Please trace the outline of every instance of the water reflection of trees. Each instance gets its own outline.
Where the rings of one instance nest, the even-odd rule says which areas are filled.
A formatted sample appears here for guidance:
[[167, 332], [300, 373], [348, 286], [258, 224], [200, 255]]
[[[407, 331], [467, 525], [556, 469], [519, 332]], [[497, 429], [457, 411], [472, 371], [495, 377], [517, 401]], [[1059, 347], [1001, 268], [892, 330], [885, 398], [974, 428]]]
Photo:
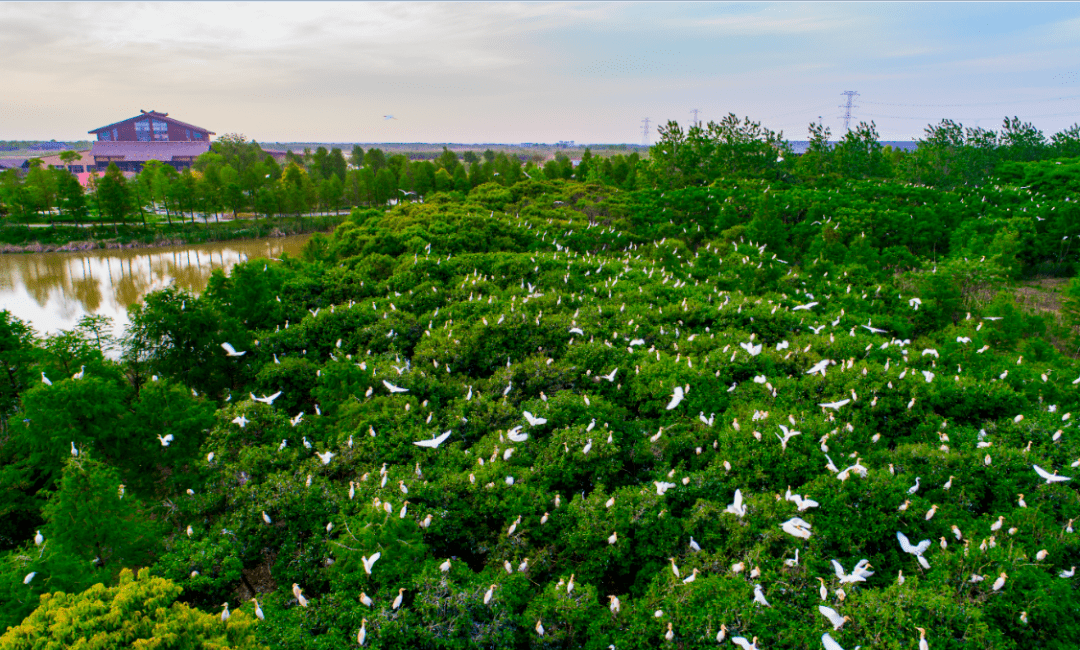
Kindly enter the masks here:
[[[138, 302], [149, 292], [163, 288], [171, 283], [195, 294], [204, 289], [213, 269], [227, 269], [240, 260], [262, 257], [280, 258], [283, 252], [298, 255], [306, 236], [265, 241], [232, 242], [195, 247], [146, 250], [113, 250], [82, 253], [46, 253], [23, 255], [0, 255], [0, 304], [11, 304], [5, 298], [21, 291], [22, 286], [42, 310], [71, 317], [73, 309], [84, 314], [100, 313], [122, 319], [128, 307]], [[53, 329], [49, 323], [35, 323], [36, 329], [47, 332]]]

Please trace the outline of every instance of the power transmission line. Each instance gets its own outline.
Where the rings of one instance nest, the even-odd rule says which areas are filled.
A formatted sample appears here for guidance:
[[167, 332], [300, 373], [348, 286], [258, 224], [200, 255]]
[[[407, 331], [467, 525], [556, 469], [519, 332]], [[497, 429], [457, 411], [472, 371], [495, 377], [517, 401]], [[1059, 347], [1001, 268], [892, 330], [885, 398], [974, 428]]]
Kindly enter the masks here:
[[642, 130], [642, 146], [650, 147], [649, 136], [649, 128], [650, 118], [644, 118], [642, 121], [643, 125]]
[[696, 126], [700, 127], [700, 122], [698, 119], [698, 115], [700, 112], [700, 110], [695, 108], [690, 111], [693, 115], [692, 126]]
[[839, 107], [841, 108], [845, 108], [845, 114], [842, 116], [844, 120], [844, 128], [845, 132], [850, 130], [851, 112], [852, 108], [858, 108], [858, 106], [852, 103], [855, 96], [860, 94], [856, 91], [845, 91], [840, 94], [847, 96], [847, 100], [846, 105]]

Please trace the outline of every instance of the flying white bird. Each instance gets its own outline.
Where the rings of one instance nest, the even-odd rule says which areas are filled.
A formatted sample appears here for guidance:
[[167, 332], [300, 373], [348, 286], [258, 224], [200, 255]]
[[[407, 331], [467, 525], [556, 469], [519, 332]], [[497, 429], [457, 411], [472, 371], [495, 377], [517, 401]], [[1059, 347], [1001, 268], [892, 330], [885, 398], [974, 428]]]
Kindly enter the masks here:
[[244, 428], [249, 421], [244, 415], [240, 415], [232, 420], [232, 422], [240, 426], [240, 428]]
[[672, 397], [670, 401], [666, 406], [666, 410], [671, 410], [677, 407], [684, 397], [684, 389], [680, 386], [675, 386]]
[[744, 517], [747, 511], [747, 509], [743, 502], [743, 498], [740, 489], [736, 489], [734, 497], [734, 501], [725, 508], [725, 512], [733, 514], [740, 518]]
[[897, 538], [904, 552], [915, 555], [917, 559], [924, 569], [930, 569], [929, 564], [922, 555], [929, 547], [931, 543], [929, 539], [923, 540], [917, 545], [913, 546], [902, 532], [898, 531]]
[[811, 525], [797, 516], [781, 524], [782, 530], [793, 536], [805, 539], [809, 539], [811, 535]]
[[171, 433], [164, 436], [159, 435], [158, 433], [157, 437], [160, 443], [164, 447], [168, 447], [175, 437]]
[[523, 414], [525, 418], [531, 426], [537, 426], [545, 424], [548, 420], [546, 418], [536, 417], [528, 411], [524, 411]]
[[529, 434], [525, 433], [521, 433], [522, 426], [517, 426], [507, 431], [507, 437], [512, 441], [516, 443], [521, 443], [528, 439]]
[[833, 626], [834, 630], [840, 630], [846, 622], [851, 621], [850, 617], [846, 616], [841, 617], [835, 609], [821, 605], [819, 605], [818, 608], [820, 613], [826, 617]]
[[413, 444], [418, 446], [430, 448], [438, 448], [451, 434], [453, 430], [448, 430], [438, 436], [434, 436], [429, 440], [414, 441]]
[[676, 487], [676, 484], [672, 483], [654, 481], [657, 491], [657, 495], [663, 496], [665, 492], [669, 489]]
[[825, 408], [831, 408], [838, 411], [842, 407], [850, 403], [852, 399], [848, 398], [849, 399], [845, 399], [833, 402], [819, 404], [820, 407]]
[[387, 389], [392, 393], [397, 393], [408, 392], [409, 389], [399, 387], [391, 383], [386, 380], [382, 380], [382, 382]]
[[278, 392], [274, 394], [269, 396], [257, 397], [252, 393], [250, 393], [250, 396], [253, 401], [261, 402], [271, 406], [275, 400], [282, 394], [282, 391], [278, 391]]
[[240, 357], [246, 354], [246, 351], [238, 352], [235, 349], [231, 344], [227, 342], [222, 342], [221, 346], [226, 352], [228, 357]]
[[1033, 468], [1039, 476], [1046, 480], [1046, 484], [1050, 484], [1056, 482], [1061, 482], [1071, 480], [1071, 477], [1059, 476], [1056, 471], [1052, 474], [1047, 472], [1037, 465], [1032, 465]]
[[327, 465], [331, 460], [335, 454], [328, 451], [324, 453], [315, 452], [320, 459], [323, 465]]
[[366, 556], [362, 556], [362, 562], [366, 573], [369, 575], [371, 574], [372, 568], [375, 563], [381, 556], [381, 552], [376, 552], [369, 558]]

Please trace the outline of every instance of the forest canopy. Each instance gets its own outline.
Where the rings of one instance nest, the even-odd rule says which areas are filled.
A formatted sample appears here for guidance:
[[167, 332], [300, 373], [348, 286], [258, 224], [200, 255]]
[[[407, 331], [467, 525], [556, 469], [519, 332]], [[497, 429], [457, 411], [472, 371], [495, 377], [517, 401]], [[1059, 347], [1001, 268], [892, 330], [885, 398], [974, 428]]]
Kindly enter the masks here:
[[[471, 177], [476, 165], [499, 165], [499, 155], [439, 167], [434, 187], [391, 208], [359, 206], [331, 235], [314, 235], [299, 258], [249, 260], [214, 276], [200, 296], [165, 288], [130, 309], [131, 324], [121, 341], [100, 340], [91, 324], [48, 337], [0, 311], [3, 418], [0, 524], [1, 649], [67, 639], [52, 622], [79, 612], [89, 629], [115, 629], [92, 612], [123, 599], [155, 625], [208, 647], [698, 648], [757, 643], [757, 648], [915, 648], [923, 634], [931, 648], [1074, 648], [1076, 636], [1080, 447], [1074, 425], [1080, 387], [1080, 283], [1066, 279], [1059, 309], [1038, 311], [1017, 304], [1016, 287], [1029, 278], [1071, 278], [1077, 266], [1079, 163], [1067, 137], [1046, 139], [1017, 122], [992, 135], [942, 124], [913, 155], [883, 150], [871, 125], [862, 125], [833, 146], [826, 135], [801, 158], [785, 150], [781, 134], [735, 117], [685, 131], [670, 122], [648, 160], [596, 160], [537, 172], [508, 160], [505, 174]], [[397, 163], [354, 151], [375, 178]]]

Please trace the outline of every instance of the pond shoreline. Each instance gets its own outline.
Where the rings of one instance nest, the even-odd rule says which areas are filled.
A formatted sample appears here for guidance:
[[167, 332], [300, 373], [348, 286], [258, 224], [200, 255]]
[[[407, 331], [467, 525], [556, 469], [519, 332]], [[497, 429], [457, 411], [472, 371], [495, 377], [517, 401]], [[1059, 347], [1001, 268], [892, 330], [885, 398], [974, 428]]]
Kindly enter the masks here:
[[[298, 224], [292, 219], [275, 220], [270, 223], [244, 223], [242, 228], [231, 227], [232, 223], [225, 226], [213, 225], [208, 229], [199, 228], [186, 232], [163, 233], [149, 241], [139, 238], [141, 232], [128, 226], [129, 232], [104, 238], [83, 238], [54, 242], [29, 241], [25, 243], [0, 243], [0, 255], [13, 255], [58, 252], [81, 252], [97, 250], [149, 249], [173, 246], [183, 246], [228, 241], [276, 238], [319, 232], [330, 232], [347, 219], [347, 214], [336, 217], [323, 217]], [[77, 233], [85, 235], [85, 231]]]

